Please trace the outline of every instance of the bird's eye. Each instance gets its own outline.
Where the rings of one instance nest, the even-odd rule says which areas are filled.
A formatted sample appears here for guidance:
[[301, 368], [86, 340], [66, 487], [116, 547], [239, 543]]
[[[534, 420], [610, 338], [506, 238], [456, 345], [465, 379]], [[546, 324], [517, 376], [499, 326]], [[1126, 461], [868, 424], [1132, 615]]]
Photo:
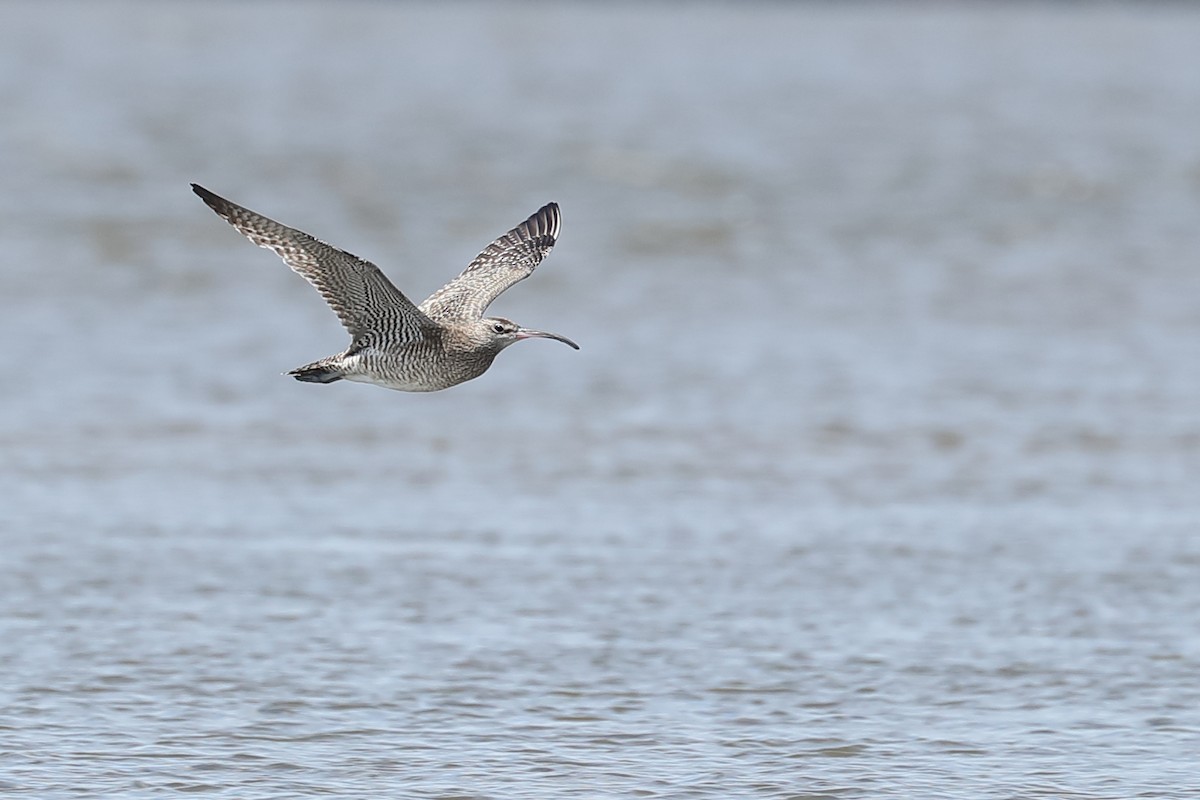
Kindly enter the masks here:
[[502, 323], [498, 322], [493, 324], [493, 331], [498, 334], [503, 334], [506, 330], [506, 326]]

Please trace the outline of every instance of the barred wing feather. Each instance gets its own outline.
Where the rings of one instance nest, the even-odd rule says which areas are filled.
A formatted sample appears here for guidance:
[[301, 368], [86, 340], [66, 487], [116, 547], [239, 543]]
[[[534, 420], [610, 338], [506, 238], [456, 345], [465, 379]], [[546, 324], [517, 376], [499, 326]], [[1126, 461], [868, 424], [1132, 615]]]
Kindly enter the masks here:
[[424, 301], [418, 308], [433, 320], [480, 319], [489, 305], [504, 291], [530, 275], [551, 250], [558, 236], [561, 222], [559, 207], [555, 202], [541, 208], [525, 221], [491, 243], [471, 262], [463, 272]]

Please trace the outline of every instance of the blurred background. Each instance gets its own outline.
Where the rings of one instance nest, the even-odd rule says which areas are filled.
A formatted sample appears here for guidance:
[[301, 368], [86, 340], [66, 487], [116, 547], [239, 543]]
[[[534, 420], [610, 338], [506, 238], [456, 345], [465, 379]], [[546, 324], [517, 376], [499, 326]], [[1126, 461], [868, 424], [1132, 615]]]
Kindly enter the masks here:
[[[0, 5], [0, 335], [8, 360], [0, 401], [0, 792], [9, 797], [156, 796], [180, 790], [230, 797], [1179, 797], [1194, 791], [1200, 729], [1200, 371], [1200, 10], [1183, 3], [287, 3], [11, 2]], [[269, 252], [254, 248], [191, 195], [190, 181], [374, 261], [418, 303], [496, 237], [551, 199], [563, 206], [563, 232], [550, 259], [491, 310], [580, 342], [581, 352], [537, 340], [506, 351], [483, 378], [432, 396], [294, 382], [280, 373], [344, 348], [347, 336], [316, 293]]]

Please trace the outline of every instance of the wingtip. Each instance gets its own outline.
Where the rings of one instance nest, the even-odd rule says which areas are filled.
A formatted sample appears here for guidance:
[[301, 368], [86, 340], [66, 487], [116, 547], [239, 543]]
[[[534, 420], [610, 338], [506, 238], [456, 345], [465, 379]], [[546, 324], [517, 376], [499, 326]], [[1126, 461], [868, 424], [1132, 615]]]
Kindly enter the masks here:
[[558, 203], [552, 201], [543, 206], [531, 216], [529, 222], [537, 224], [535, 228], [536, 232], [547, 235], [556, 240], [561, 228], [561, 212]]
[[195, 194], [203, 200], [210, 203], [210, 200], [217, 197], [213, 192], [198, 184], [193, 182], [190, 185], [193, 192]]
[[191, 183], [192, 191], [211, 209], [219, 215], [228, 220], [228, 214], [229, 210], [234, 204], [217, 194], [196, 183]]

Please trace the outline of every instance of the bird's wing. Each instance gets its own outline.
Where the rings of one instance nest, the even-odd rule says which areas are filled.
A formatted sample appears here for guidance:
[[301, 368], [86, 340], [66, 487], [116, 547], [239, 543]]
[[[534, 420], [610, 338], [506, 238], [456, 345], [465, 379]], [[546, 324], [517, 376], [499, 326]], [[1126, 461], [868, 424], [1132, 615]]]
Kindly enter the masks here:
[[346, 329], [356, 338], [371, 332], [386, 333], [402, 341], [416, 341], [432, 323], [374, 264], [229, 201], [196, 184], [192, 184], [193, 191], [212, 209], [256, 245], [272, 250], [291, 268], [314, 286], [336, 314]]
[[503, 292], [516, 283], [529, 276], [554, 246], [560, 227], [560, 210], [555, 202], [542, 207], [525, 221], [491, 243], [471, 262], [463, 272], [420, 304], [420, 310], [433, 319], [479, 319], [490, 304]]

